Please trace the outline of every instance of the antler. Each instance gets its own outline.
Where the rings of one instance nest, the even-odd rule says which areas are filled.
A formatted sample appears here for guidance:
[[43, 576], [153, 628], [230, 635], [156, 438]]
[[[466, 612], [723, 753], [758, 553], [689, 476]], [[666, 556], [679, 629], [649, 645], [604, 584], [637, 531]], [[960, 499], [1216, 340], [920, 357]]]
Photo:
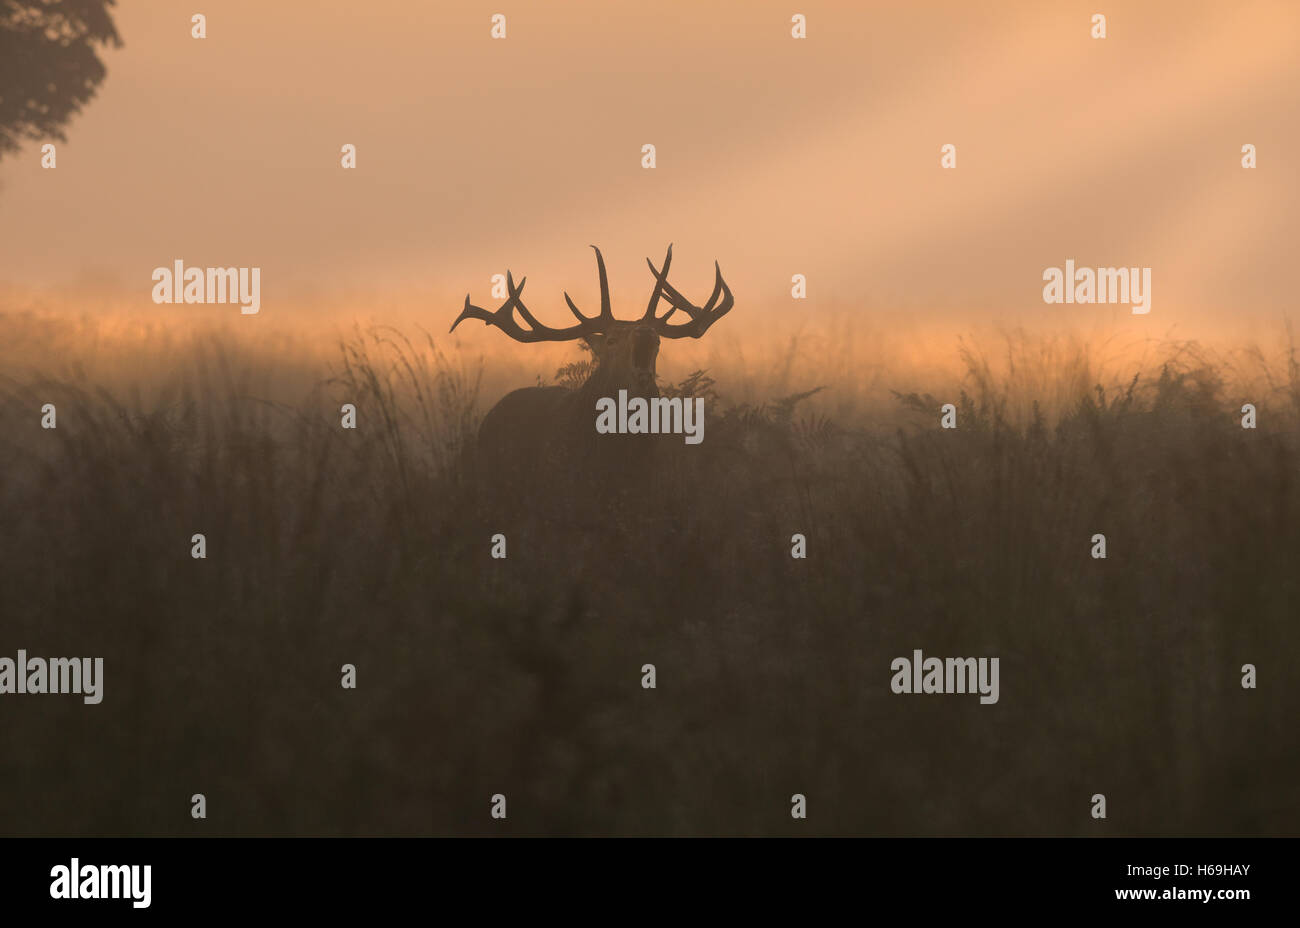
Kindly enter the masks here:
[[[451, 327], [452, 332], [465, 319], [476, 319], [497, 327], [510, 337], [520, 342], [567, 341], [605, 332], [618, 323], [612, 312], [605, 264], [599, 248], [593, 245], [597, 258], [602, 307], [596, 316], [585, 316], [565, 291], [564, 296], [568, 307], [579, 321], [577, 325], [557, 330], [541, 324], [522, 303], [520, 295], [526, 282], [525, 276], [516, 288], [509, 270], [506, 276], [508, 299], [499, 309], [490, 311], [472, 304], [467, 293], [463, 310]], [[672, 257], [672, 247], [670, 243], [661, 272], [647, 258], [647, 263], [656, 279], [655, 287], [641, 322], [651, 324], [659, 335], [666, 338], [699, 337], [715, 322], [732, 308], [733, 298], [715, 261], [715, 288], [709, 300], [703, 307], [694, 306], [666, 281]], [[667, 320], [679, 309], [691, 317], [689, 322], [672, 325]], [[661, 317], [655, 317], [660, 299], [666, 299], [672, 307]], [[514, 318], [517, 309], [524, 325]]]
[[[526, 277], [515, 287], [511, 273], [507, 271], [506, 279], [509, 296], [505, 303], [495, 311], [489, 311], [472, 304], [467, 293], [463, 310], [451, 327], [452, 332], [466, 318], [476, 319], [497, 327], [514, 340], [527, 343], [550, 341], [567, 341], [598, 333], [614, 320], [610, 304], [605, 266], [599, 248], [591, 246], [596, 250], [601, 288], [602, 305], [600, 314], [595, 317], [583, 317], [566, 292], [564, 298], [579, 321], [578, 325], [556, 329], [541, 324], [522, 303], [520, 295], [526, 282]], [[520, 325], [514, 315], [516, 308], [527, 329]]]
[[[728, 312], [734, 304], [733, 295], [723, 279], [717, 262], [715, 260], [715, 286], [710, 298], [703, 307], [695, 306], [666, 281], [672, 256], [672, 247], [670, 243], [661, 271], [656, 269], [647, 257], [647, 264], [657, 280], [643, 321], [652, 322], [657, 333], [665, 338], [701, 337], [711, 325]], [[690, 316], [690, 321], [674, 325], [668, 324], [668, 320], [678, 309]], [[663, 317], [655, 317], [658, 301], [666, 297], [672, 308]]]

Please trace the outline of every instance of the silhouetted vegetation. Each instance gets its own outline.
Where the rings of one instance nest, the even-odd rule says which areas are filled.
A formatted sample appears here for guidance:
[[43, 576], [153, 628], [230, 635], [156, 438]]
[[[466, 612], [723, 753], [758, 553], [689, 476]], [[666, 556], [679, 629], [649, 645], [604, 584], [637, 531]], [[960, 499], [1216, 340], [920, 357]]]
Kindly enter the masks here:
[[64, 126], [96, 93], [107, 72], [98, 54], [102, 48], [122, 45], [110, 12], [115, 0], [0, 0], [0, 156], [18, 149], [24, 140], [65, 141]]
[[[6, 651], [105, 657], [105, 701], [93, 708], [70, 696], [0, 698], [6, 745], [0, 832], [52, 834], [1294, 834], [1300, 825], [1295, 746], [1298, 564], [1300, 560], [1300, 380], [1293, 360], [1263, 395], [1233, 395], [1223, 366], [1185, 346], [1129, 383], [1090, 383], [1087, 366], [1034, 372], [1043, 391], [997, 375], [971, 352], [955, 431], [938, 429], [940, 398], [899, 383], [898, 404], [914, 421], [900, 429], [843, 426], [807, 409], [816, 383], [764, 403], [734, 404], [705, 371], [664, 389], [708, 399], [704, 444], [664, 438], [652, 473], [610, 495], [601, 481], [558, 497], [545, 483], [505, 508], [469, 456], [480, 403], [477, 379], [447, 362], [435, 344], [378, 329], [358, 334], [314, 393], [291, 405], [259, 400], [261, 368], [209, 346], [157, 402], [107, 392], [75, 378], [0, 380], [0, 571]], [[1001, 658], [1001, 701], [988, 707], [973, 696], [892, 695], [890, 660], [912, 653]], [[209, 820], [190, 821], [189, 796], [207, 794]], [[490, 795], [508, 796], [508, 822], [488, 818]], [[340, 403], [357, 405], [359, 429], [339, 428]], [[793, 792], [808, 795], [808, 821], [789, 818]], [[1089, 818], [1089, 797], [1106, 793], [1108, 821]], [[1240, 666], [1259, 666], [1259, 690], [1242, 690]], [[1259, 406], [1259, 429], [1242, 430], [1239, 407]], [[58, 429], [40, 429], [41, 404], [57, 404]], [[1108, 559], [1090, 558], [1092, 534], [1106, 533]], [[794, 532], [808, 536], [807, 560], [789, 556]], [[339, 687], [342, 664], [357, 666], [357, 690]], [[207, 535], [207, 559], [189, 557], [193, 533]], [[490, 557], [492, 534], [507, 536], [508, 559]], [[657, 690], [640, 688], [644, 663], [657, 665]]]

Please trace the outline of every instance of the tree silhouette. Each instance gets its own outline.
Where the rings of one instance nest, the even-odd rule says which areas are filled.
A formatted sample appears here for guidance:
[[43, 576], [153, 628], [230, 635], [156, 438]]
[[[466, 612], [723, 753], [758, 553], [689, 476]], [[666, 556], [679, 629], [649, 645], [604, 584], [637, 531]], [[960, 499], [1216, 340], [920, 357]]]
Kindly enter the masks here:
[[109, 10], [116, 0], [0, 0], [0, 156], [18, 149], [23, 140], [66, 140], [62, 128], [94, 95], [107, 71], [97, 55], [97, 46], [122, 45]]

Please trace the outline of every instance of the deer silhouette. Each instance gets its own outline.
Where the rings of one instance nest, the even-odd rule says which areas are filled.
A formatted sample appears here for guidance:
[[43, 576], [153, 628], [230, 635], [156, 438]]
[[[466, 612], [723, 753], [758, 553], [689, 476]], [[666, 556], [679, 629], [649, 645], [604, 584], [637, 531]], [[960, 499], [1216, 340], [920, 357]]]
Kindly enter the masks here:
[[[612, 313], [605, 262], [599, 248], [595, 246], [601, 297], [599, 314], [585, 316], [565, 291], [565, 301], [578, 323], [558, 330], [541, 324], [520, 300], [526, 277], [516, 286], [509, 271], [506, 276], [508, 298], [497, 310], [489, 311], [472, 304], [467, 293], [463, 310], [450, 328], [452, 332], [465, 319], [476, 319], [497, 328], [516, 341], [526, 343], [583, 340], [593, 353], [594, 369], [579, 387], [552, 386], [519, 388], [506, 395], [487, 413], [480, 426], [478, 445], [479, 457], [510, 468], [578, 461], [629, 461], [647, 448], [646, 435], [598, 435], [595, 427], [597, 400], [627, 391], [628, 397], [655, 398], [659, 396], [656, 367], [661, 339], [698, 338], [733, 307], [733, 297], [715, 260], [715, 286], [709, 299], [702, 307], [689, 302], [667, 280], [673, 248], [669, 245], [661, 270], [646, 258], [656, 283], [645, 312], [638, 320], [617, 320]], [[658, 315], [661, 300], [669, 304], [668, 312]], [[669, 321], [679, 312], [688, 318], [684, 322]]]

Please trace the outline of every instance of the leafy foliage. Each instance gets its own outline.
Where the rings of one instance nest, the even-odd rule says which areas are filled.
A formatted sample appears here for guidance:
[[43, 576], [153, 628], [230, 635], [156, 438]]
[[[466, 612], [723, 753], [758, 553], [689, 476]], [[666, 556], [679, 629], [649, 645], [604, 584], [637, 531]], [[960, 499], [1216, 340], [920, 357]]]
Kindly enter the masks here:
[[109, 11], [115, 0], [0, 0], [0, 155], [16, 150], [24, 140], [65, 141], [64, 127], [96, 93], [107, 72], [97, 53], [102, 47], [122, 45]]

